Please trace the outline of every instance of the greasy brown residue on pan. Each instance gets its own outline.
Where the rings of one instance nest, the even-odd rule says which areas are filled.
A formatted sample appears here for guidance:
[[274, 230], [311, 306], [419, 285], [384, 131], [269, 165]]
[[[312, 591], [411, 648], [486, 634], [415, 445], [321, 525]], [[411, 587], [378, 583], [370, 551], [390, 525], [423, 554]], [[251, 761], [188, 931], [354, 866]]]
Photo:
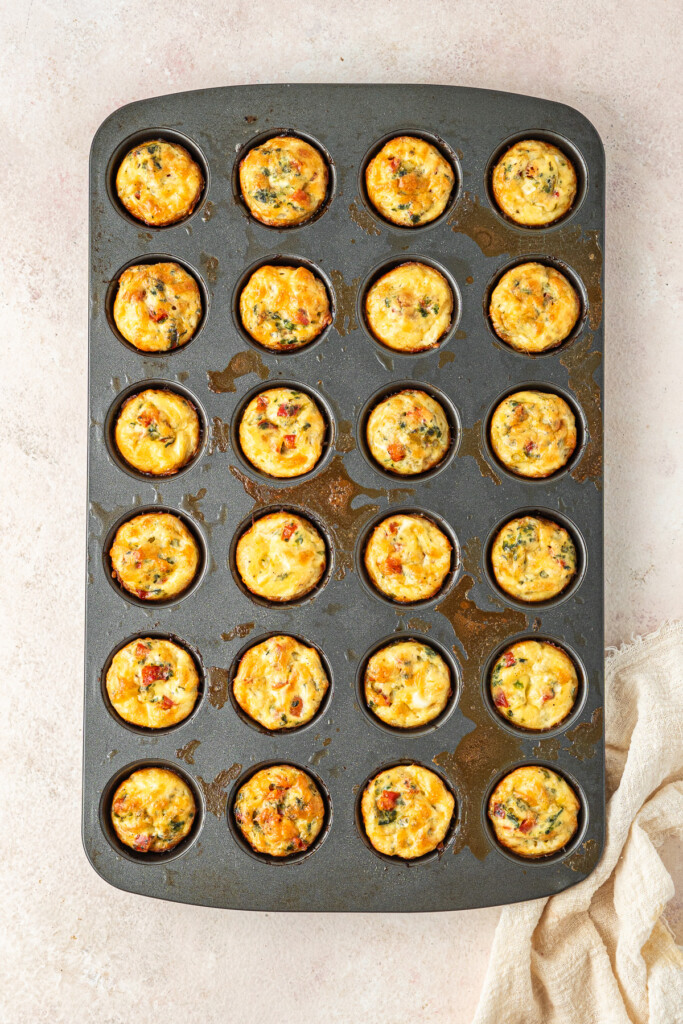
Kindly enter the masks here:
[[359, 201], [353, 200], [348, 207], [350, 216], [354, 223], [370, 236], [379, 236], [381, 232], [379, 227], [367, 211], [362, 206]]
[[201, 218], [204, 223], [208, 222], [212, 217], [214, 213], [215, 209], [214, 204], [210, 201], [206, 201], [202, 213]]
[[465, 574], [436, 609], [450, 621], [458, 642], [453, 648], [455, 653], [463, 655], [462, 664], [463, 687], [459, 707], [463, 714], [474, 723], [474, 728], [464, 736], [454, 751], [444, 751], [433, 758], [434, 762], [446, 772], [458, 795], [460, 810], [460, 821], [453, 848], [455, 854], [467, 846], [479, 861], [486, 856], [491, 847], [482, 829], [480, 818], [482, 803], [487, 786], [501, 766], [522, 756], [522, 740], [502, 729], [492, 720], [481, 698], [480, 681], [481, 666], [492, 649], [508, 637], [528, 628], [528, 618], [523, 612], [505, 607], [494, 598], [500, 610], [480, 609], [468, 596], [480, 576], [481, 544], [476, 537], [463, 546], [463, 561]]
[[201, 741], [196, 739], [190, 741], [182, 747], [176, 750], [176, 756], [191, 765], [195, 763], [194, 758], [194, 753]]
[[413, 488], [369, 488], [361, 486], [350, 478], [340, 455], [335, 455], [326, 469], [312, 479], [287, 488], [275, 488], [265, 483], [253, 481], [236, 467], [230, 465], [230, 471], [242, 484], [248, 495], [254, 499], [256, 509], [272, 504], [281, 505], [295, 505], [320, 517], [328, 528], [332, 536], [336, 565], [335, 579], [344, 579], [346, 571], [353, 569], [353, 551], [356, 539], [361, 529], [379, 510], [379, 504], [372, 503], [353, 508], [353, 501], [360, 496], [375, 498], [384, 497], [393, 503], [415, 493]]
[[541, 738], [538, 743], [533, 749], [534, 756], [547, 760], [554, 761], [558, 760], [562, 740], [562, 736], [556, 736], [545, 739]]
[[568, 381], [570, 389], [575, 393], [586, 417], [589, 435], [585, 449], [578, 463], [571, 472], [571, 476], [580, 483], [590, 479], [600, 491], [602, 484], [602, 447], [603, 419], [600, 404], [600, 389], [594, 378], [594, 374], [602, 362], [602, 352], [592, 349], [593, 337], [590, 333], [583, 338], [578, 340], [568, 347], [560, 356], [560, 361], [568, 371]]
[[229, 674], [228, 669], [213, 666], [208, 669], [209, 682], [208, 693], [208, 698], [211, 705], [218, 709], [222, 709], [226, 702], [228, 697], [228, 680]]
[[209, 441], [208, 453], [210, 455], [217, 451], [224, 453], [230, 450], [230, 438], [229, 425], [218, 417], [213, 417], [211, 423], [211, 433]]
[[567, 737], [571, 742], [568, 752], [574, 757], [582, 761], [594, 757], [596, 746], [600, 743], [603, 733], [603, 707], [598, 707], [593, 712], [590, 723], [586, 722], [579, 724], [567, 732]]
[[336, 312], [334, 325], [338, 334], [343, 337], [350, 333], [358, 328], [358, 324], [356, 316], [356, 296], [360, 278], [353, 278], [350, 285], [346, 284], [341, 273], [337, 270], [331, 270], [330, 275], [336, 294]]
[[335, 439], [335, 450], [343, 453], [347, 453], [355, 449], [356, 445], [355, 439], [353, 433], [353, 426], [350, 420], [342, 419], [338, 421], [338, 433]]
[[201, 522], [205, 522], [205, 517], [200, 507], [201, 502], [207, 494], [207, 489], [203, 486], [195, 495], [189, 494], [184, 495], [181, 503], [182, 507], [192, 515], [196, 519]]
[[597, 841], [591, 838], [585, 841], [578, 850], [566, 858], [564, 862], [574, 871], [579, 872], [586, 875], [590, 873], [596, 864], [599, 853], [599, 849]]
[[243, 766], [235, 761], [230, 768], [219, 772], [212, 782], [208, 782], [198, 775], [197, 779], [205, 798], [207, 810], [219, 818], [224, 814], [227, 797], [227, 787], [229, 783], [238, 777]]
[[453, 352], [447, 350], [443, 350], [439, 355], [438, 368], [442, 369], [449, 363], [454, 362], [455, 356]]
[[207, 374], [209, 382], [208, 386], [211, 391], [218, 394], [227, 393], [232, 393], [236, 391], [235, 383], [237, 379], [252, 373], [256, 373], [262, 381], [269, 377], [269, 369], [263, 362], [259, 353], [253, 350], [246, 350], [237, 353], [233, 356], [225, 369], [221, 371], [208, 371]]
[[230, 642], [236, 638], [246, 638], [255, 626], [255, 622], [250, 622], [239, 624], [229, 631], [221, 633], [221, 639], [226, 642]]
[[200, 255], [200, 263], [208, 281], [211, 284], [215, 284], [217, 280], [219, 267], [219, 260], [214, 256], [207, 255], [203, 251]]
[[409, 630], [415, 630], [427, 632], [431, 629], [431, 623], [416, 616], [408, 620], [404, 626]]
[[469, 456], [474, 457], [482, 477], [491, 478], [496, 485], [500, 485], [500, 479], [483, 455], [481, 437], [481, 420], [477, 420], [471, 427], [462, 427], [460, 444], [458, 452], [458, 457]]

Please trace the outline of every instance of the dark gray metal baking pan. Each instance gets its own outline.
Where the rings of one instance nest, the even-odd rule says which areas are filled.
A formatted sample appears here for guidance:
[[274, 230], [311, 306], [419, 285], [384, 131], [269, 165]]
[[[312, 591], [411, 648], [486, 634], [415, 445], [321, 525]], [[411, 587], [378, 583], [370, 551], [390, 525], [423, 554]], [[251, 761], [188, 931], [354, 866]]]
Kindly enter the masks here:
[[[600, 857], [604, 834], [602, 462], [604, 159], [600, 136], [580, 112], [558, 103], [484, 90], [420, 85], [268, 85], [215, 89], [145, 100], [119, 109], [102, 124], [93, 141], [90, 169], [90, 362], [89, 505], [82, 840], [95, 871], [120, 889], [170, 900], [228, 908], [300, 911], [437, 911], [509, 903], [554, 894], [586, 878]], [[332, 670], [332, 694], [321, 715], [299, 731], [266, 735], [238, 715], [229, 697], [230, 673], [243, 646], [273, 631], [290, 632], [319, 646]], [[417, 507], [444, 519], [458, 539], [462, 559], [448, 593], [418, 608], [396, 606], [372, 594], [358, 576], [358, 540], [374, 516], [395, 507]], [[334, 557], [330, 578], [310, 600], [278, 608], [253, 602], [237, 585], [230, 570], [230, 549], [238, 523], [270, 506], [299, 508], [322, 525]], [[102, 549], [112, 526], [125, 514], [150, 504], [181, 511], [206, 544], [206, 570], [200, 585], [185, 599], [156, 608], [130, 601], [106, 580]], [[329, 453], [318, 471], [299, 483], [268, 480], [249, 470], [231, 446], [231, 418], [248, 391], [280, 380], [296, 380], [321, 396], [331, 414]], [[416, 760], [440, 773], [456, 796], [456, 823], [444, 851], [413, 864], [379, 857], [366, 845], [357, 825], [357, 803], [364, 781], [384, 765]], [[424, 636], [452, 654], [459, 673], [457, 705], [431, 728], [403, 734], [377, 726], [358, 704], [358, 665], [379, 640], [401, 635]], [[264, 762], [298, 764], [318, 778], [329, 799], [325, 836], [304, 858], [273, 865], [246, 851], [229, 828], [229, 808], [238, 781]], [[185, 723], [156, 734], [128, 728], [107, 707], [101, 676], [111, 652], [132, 636], [172, 635], [190, 646], [204, 674], [201, 704]], [[439, 350], [414, 356], [397, 356], [371, 339], [362, 322], [360, 286], [379, 265], [404, 258], [410, 252], [442, 266], [458, 286], [457, 324]], [[527, 634], [565, 644], [579, 664], [583, 702], [567, 723], [547, 737], [516, 732], [497, 719], [485, 700], [481, 674], [500, 645]], [[185, 389], [201, 406], [208, 436], [198, 459], [174, 479], [148, 480], [123, 471], [107, 442], [108, 411], [121, 392], [151, 378]], [[442, 470], [418, 481], [391, 479], [370, 463], [358, 441], [358, 419], [370, 395], [405, 380], [426, 383], [448, 396], [458, 428], [455, 451]], [[542, 607], [519, 607], [491, 588], [484, 562], [490, 532], [502, 518], [520, 509], [544, 509], [570, 522], [583, 551], [583, 581], [567, 598]], [[318, 267], [331, 292], [336, 319], [321, 341], [293, 354], [274, 354], [246, 341], [234, 318], [235, 289], [246, 268], [277, 256], [308, 261]], [[581, 829], [571, 847], [547, 861], [521, 862], [501, 852], [489, 834], [484, 807], [490, 788], [505, 770], [530, 761], [550, 765], [573, 781], [583, 802]], [[567, 471], [540, 483], [517, 479], [499, 468], [483, 439], [482, 426], [495, 399], [521, 382], [558, 387], [567, 393], [580, 415], [581, 453]], [[169, 354], [143, 355], [116, 336], [109, 310], [120, 268], [163, 252], [195, 272], [208, 302], [202, 329], [191, 343]], [[486, 294], [503, 268], [530, 255], [565, 266], [580, 286], [585, 311], [579, 329], [568, 343], [537, 358], [516, 353], [497, 340], [486, 320]], [[235, 164], [254, 139], [285, 131], [302, 134], [329, 155], [332, 170], [329, 202], [313, 222], [284, 231], [251, 220], [236, 191]], [[364, 163], [383, 138], [406, 131], [432, 137], [456, 165], [458, 189], [450, 208], [435, 224], [408, 230], [388, 225], [368, 208], [360, 183]], [[189, 778], [202, 810], [191, 839], [170, 854], [147, 858], [118, 847], [107, 823], [112, 786], [136, 765], [166, 763]], [[148, 135], [184, 139], [204, 166], [207, 187], [196, 211], [183, 223], [159, 230], [136, 223], [118, 207], [111, 179], [126, 147]], [[491, 203], [488, 178], [492, 160], [510, 140], [527, 136], [553, 139], [572, 156], [579, 174], [579, 199], [566, 219], [546, 229], [523, 229], [508, 222]]]

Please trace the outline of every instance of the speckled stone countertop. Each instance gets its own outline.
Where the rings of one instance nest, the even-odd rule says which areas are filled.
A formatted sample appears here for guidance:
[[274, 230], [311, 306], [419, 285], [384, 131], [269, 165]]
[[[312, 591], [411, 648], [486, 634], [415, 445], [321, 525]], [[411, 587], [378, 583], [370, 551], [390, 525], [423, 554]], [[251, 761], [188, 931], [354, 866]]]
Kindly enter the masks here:
[[[5, 673], [0, 691], [2, 731], [2, 909], [0, 1018], [10, 1024], [97, 1021], [101, 1024], [144, 1024], [161, 1019], [248, 1024], [310, 1022], [384, 1024], [462, 1024], [472, 1019], [499, 911], [387, 916], [242, 914], [157, 902], [115, 891], [98, 878], [84, 859], [80, 841], [80, 795], [87, 378], [87, 194], [89, 142], [101, 121], [118, 106], [151, 95], [204, 87], [272, 81], [409, 81], [487, 87], [555, 99], [577, 107], [594, 122], [606, 145], [608, 173], [606, 289], [606, 623], [608, 644], [618, 644], [683, 612], [680, 473], [681, 283], [675, 216], [680, 208], [676, 139], [672, 126], [680, 32], [668, 2], [560, 0], [531, 23], [518, 7], [479, 0], [376, 3], [236, 2], [176, 5], [95, 0], [89, 4], [4, 1], [1, 10], [3, 30], [1, 105], [4, 123], [2, 296], [5, 351], [2, 376], [3, 578], [0, 635]], [[667, 915], [674, 928], [683, 933], [681, 893]], [[664, 851], [683, 884], [680, 848]]]

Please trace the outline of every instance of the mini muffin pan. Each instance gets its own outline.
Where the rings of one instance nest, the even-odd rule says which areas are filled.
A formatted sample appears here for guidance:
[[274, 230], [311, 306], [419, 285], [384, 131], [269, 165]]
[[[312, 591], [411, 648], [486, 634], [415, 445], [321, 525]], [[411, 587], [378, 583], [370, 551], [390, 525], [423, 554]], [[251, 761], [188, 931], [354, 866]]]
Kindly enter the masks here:
[[[304, 911], [436, 911], [509, 903], [555, 894], [584, 879], [600, 858], [604, 829], [602, 477], [602, 405], [604, 158], [600, 138], [586, 118], [568, 106], [523, 96], [449, 86], [239, 86], [166, 96], [131, 104], [109, 116], [94, 137], [90, 167], [90, 360], [89, 503], [82, 841], [94, 869], [122, 890], [181, 902], [240, 909]], [[331, 680], [320, 712], [301, 728], [269, 732], [247, 719], [231, 698], [232, 679], [244, 649], [275, 633], [288, 633], [318, 648]], [[438, 773], [455, 797], [455, 813], [442, 848], [412, 862], [379, 855], [365, 838], [359, 808], [364, 785], [382, 769], [399, 763], [418, 763]], [[114, 652], [133, 638], [167, 637], [187, 646], [201, 673], [200, 699], [187, 720], [158, 732], [127, 726], [108, 704], [103, 678]], [[525, 861], [498, 847], [486, 815], [487, 797], [502, 775], [523, 764], [545, 765], [567, 777], [581, 801], [580, 828], [566, 849], [546, 859]], [[328, 572], [310, 595], [288, 605], [254, 599], [235, 576], [235, 542], [256, 516], [282, 509], [299, 512], [319, 527], [328, 549]], [[544, 261], [565, 271], [579, 291], [583, 314], [567, 342], [536, 357], [514, 351], [496, 337], [488, 322], [486, 298], [505, 269], [528, 260]], [[308, 770], [326, 802], [325, 827], [311, 849], [288, 858], [265, 858], [247, 847], [232, 817], [237, 788], [259, 768], [280, 762]], [[239, 196], [237, 163], [252, 145], [290, 132], [318, 147], [330, 164], [329, 194], [311, 222], [281, 230], [255, 222]], [[500, 719], [487, 693], [487, 672], [506, 645], [524, 637], [543, 639], [564, 647], [576, 663], [581, 688], [569, 719], [545, 733], [523, 732]], [[194, 339], [169, 353], [141, 353], [122, 340], [112, 320], [118, 275], [132, 263], [175, 260], [198, 279], [205, 309]], [[328, 424], [323, 457], [306, 477], [276, 481], [253, 469], [239, 450], [236, 417], [259, 388], [298, 385], [316, 397]], [[415, 258], [439, 268], [453, 286], [455, 306], [451, 328], [436, 349], [414, 355], [398, 354], [375, 341], [364, 322], [363, 293], [380, 272]], [[335, 320], [312, 344], [288, 353], [269, 352], [250, 339], [239, 323], [238, 294], [249, 270], [268, 262], [307, 265], [323, 278]], [[178, 513], [198, 537], [202, 567], [189, 591], [169, 602], [149, 603], [128, 594], [111, 578], [108, 552], [115, 530], [126, 518], [153, 509]], [[484, 433], [493, 408], [512, 389], [556, 389], [576, 411], [580, 443], [567, 468], [542, 481], [516, 477], [498, 464]], [[443, 526], [454, 545], [452, 570], [438, 595], [417, 605], [401, 605], [376, 593], [363, 568], [363, 541], [379, 518], [398, 510], [418, 511]], [[427, 726], [403, 731], [381, 724], [363, 704], [362, 668], [381, 643], [412, 637], [433, 645], [451, 665], [454, 692], [442, 714]], [[455, 189], [444, 215], [423, 227], [393, 227], [373, 210], [364, 188], [363, 168], [386, 140], [400, 134], [417, 134], [438, 146], [455, 168]], [[579, 572], [570, 588], [553, 601], [528, 606], [510, 599], [496, 586], [487, 560], [495, 528], [525, 512], [538, 512], [568, 527], [577, 545]], [[136, 474], [121, 461], [113, 442], [114, 415], [127, 396], [152, 385], [176, 390], [195, 403], [203, 427], [200, 450], [184, 471], [165, 479]], [[168, 228], [152, 228], [135, 221], [119, 204], [113, 179], [126, 150], [146, 139], [165, 138], [185, 145], [202, 167], [206, 187], [192, 216]], [[517, 227], [493, 203], [489, 179], [495, 160], [515, 139], [549, 140], [567, 152], [577, 170], [578, 190], [573, 208], [558, 223], [542, 228]], [[170, 767], [189, 782], [197, 802], [197, 818], [188, 838], [167, 854], [144, 855], [121, 846], [109, 822], [112, 793], [126, 775], [145, 765]], [[443, 402], [454, 436], [442, 463], [416, 478], [393, 475], [374, 463], [362, 434], [371, 404], [404, 387], [422, 387]]]

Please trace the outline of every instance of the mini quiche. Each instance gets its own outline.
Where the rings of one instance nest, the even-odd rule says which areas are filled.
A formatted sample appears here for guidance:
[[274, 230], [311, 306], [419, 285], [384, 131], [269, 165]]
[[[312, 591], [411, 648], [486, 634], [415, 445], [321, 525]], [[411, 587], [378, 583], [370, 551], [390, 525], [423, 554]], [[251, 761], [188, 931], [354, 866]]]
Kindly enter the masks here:
[[513, 267], [503, 275], [493, 290], [490, 301], [489, 313], [495, 333], [505, 342], [518, 351], [533, 353], [542, 352], [557, 346], [571, 333], [578, 320], [581, 308], [578, 294], [565, 276], [554, 268], [535, 262], [530, 262]]
[[153, 139], [131, 149], [122, 160], [116, 175], [116, 191], [123, 205], [134, 218], [150, 226], [161, 227], [173, 224], [189, 216], [195, 208], [202, 194], [204, 183], [202, 172], [197, 163], [183, 146], [159, 139]]
[[497, 839], [502, 846], [518, 856], [532, 859], [550, 855], [565, 847], [577, 831], [580, 806], [577, 796], [566, 780], [553, 771], [539, 766], [531, 765], [515, 769], [498, 783], [489, 800], [488, 813]]
[[124, 271], [119, 279], [113, 310], [115, 324], [124, 339], [140, 351], [157, 352], [173, 350], [185, 344], [193, 337], [201, 320], [202, 308], [200, 289], [195, 279], [175, 262], [131, 266]]
[[290, 636], [279, 634], [253, 646], [243, 656], [233, 683], [233, 693], [238, 704], [254, 720], [269, 730], [295, 728], [309, 721], [316, 713], [329, 686], [329, 682], [318, 652]]
[[577, 186], [576, 172], [569, 159], [554, 145], [538, 140], [523, 140], [510, 147], [496, 165], [493, 172], [492, 185], [495, 198], [503, 213], [518, 224], [526, 226], [541, 226], [550, 224], [566, 214], [574, 202]]
[[448, 420], [441, 404], [424, 391], [407, 389], [386, 397], [373, 409], [367, 421], [366, 434], [368, 445], [375, 460], [384, 468], [401, 475], [413, 475], [426, 472], [441, 462], [450, 447], [451, 437]]
[[509, 646], [496, 661], [490, 677], [490, 691], [494, 706], [500, 715], [514, 725], [531, 730], [545, 730], [555, 727], [567, 717], [573, 708], [578, 690], [578, 680], [575, 666], [565, 651], [551, 643], [543, 641], [523, 640]]
[[390, 644], [377, 651], [369, 660], [365, 669], [364, 688], [367, 705], [382, 722], [397, 728], [414, 728], [428, 723], [438, 716], [445, 708], [452, 690], [450, 669], [442, 657], [431, 647], [416, 640], [411, 639]]
[[380, 853], [407, 859], [420, 857], [442, 846], [453, 815], [455, 803], [454, 798], [436, 773], [417, 765], [398, 765], [379, 773], [367, 786], [361, 799], [361, 812], [366, 833], [371, 844]]
[[195, 663], [188, 652], [173, 642], [164, 639], [140, 638], [129, 643], [114, 655], [106, 677], [106, 688], [113, 708], [122, 719], [134, 725], [155, 729], [165, 728], [179, 723], [191, 713], [197, 700], [199, 679]]
[[328, 184], [328, 167], [320, 152], [306, 141], [295, 137], [284, 136], [272, 138], [251, 149], [240, 163], [239, 178], [242, 195], [252, 215], [263, 224], [273, 227], [287, 227], [301, 224], [310, 219], [321, 207], [326, 197]]
[[307, 850], [318, 836], [323, 826], [325, 810], [323, 800], [317, 786], [306, 772], [289, 765], [276, 765], [257, 772], [238, 791], [233, 810], [236, 822], [243, 835], [255, 851], [275, 857], [284, 857]]
[[270, 601], [285, 602], [301, 598], [314, 589], [323, 575], [327, 562], [325, 543], [317, 529], [306, 519], [298, 515], [285, 512], [265, 514], [240, 536], [236, 549], [236, 563], [239, 574], [248, 590], [254, 594]]
[[113, 798], [111, 810], [111, 821], [116, 834], [122, 843], [140, 853], [158, 853], [172, 850], [190, 833], [196, 813], [195, 799], [190, 788], [177, 774], [169, 770], [155, 767], [148, 767], [133, 772], [117, 789]]
[[176, 393], [164, 390], [149, 389], [127, 399], [118, 415], [114, 433], [116, 445], [123, 459], [131, 466], [140, 472], [156, 476], [167, 476], [178, 472], [197, 454], [200, 438], [200, 423], [195, 407], [188, 399]]
[[436, 147], [420, 138], [408, 136], [400, 136], [388, 141], [368, 164], [365, 177], [368, 197], [381, 216], [393, 223], [403, 227], [417, 227], [429, 223], [442, 214], [452, 193], [455, 178], [453, 168]]
[[242, 415], [239, 426], [239, 440], [244, 455], [254, 467], [273, 477], [282, 478], [299, 476], [312, 470], [322, 455], [326, 426], [325, 421], [315, 401], [305, 392], [288, 388], [272, 388], [261, 392], [250, 401]]
[[379, 591], [391, 599], [403, 603], [427, 600], [439, 591], [451, 569], [452, 561], [452, 546], [448, 538], [430, 519], [418, 514], [398, 513], [383, 519], [373, 530], [365, 549], [364, 562], [370, 578]]
[[416, 262], [411, 262], [395, 267], [372, 284], [365, 297], [365, 313], [368, 326], [374, 337], [385, 346], [400, 352], [419, 352], [436, 347], [450, 326], [453, 309], [453, 297], [450, 286], [443, 275], [429, 265]]
[[520, 476], [532, 478], [546, 478], [561, 469], [571, 457], [576, 447], [577, 439], [576, 421], [573, 412], [565, 400], [556, 394], [529, 390], [517, 392], [508, 396], [496, 408], [490, 421], [490, 438], [492, 447], [497, 457], [506, 468]]
[[577, 561], [575, 546], [567, 530], [550, 520], [533, 516], [526, 516], [509, 521], [497, 534], [491, 552], [491, 562], [495, 578], [502, 589], [515, 599], [526, 602], [535, 602], [548, 600], [557, 596], [569, 585], [576, 573]]
[[176, 597], [188, 588], [195, 576], [199, 565], [199, 550], [195, 538], [179, 517], [168, 513], [146, 513], [132, 518], [121, 525], [117, 531], [110, 552], [112, 575], [126, 590], [143, 600], [157, 601]]
[[244, 328], [255, 341], [269, 349], [283, 351], [292, 351], [312, 342], [332, 320], [328, 295], [324, 283], [304, 266], [276, 266], [266, 265], [260, 267], [252, 274], [240, 295], [240, 315]]

